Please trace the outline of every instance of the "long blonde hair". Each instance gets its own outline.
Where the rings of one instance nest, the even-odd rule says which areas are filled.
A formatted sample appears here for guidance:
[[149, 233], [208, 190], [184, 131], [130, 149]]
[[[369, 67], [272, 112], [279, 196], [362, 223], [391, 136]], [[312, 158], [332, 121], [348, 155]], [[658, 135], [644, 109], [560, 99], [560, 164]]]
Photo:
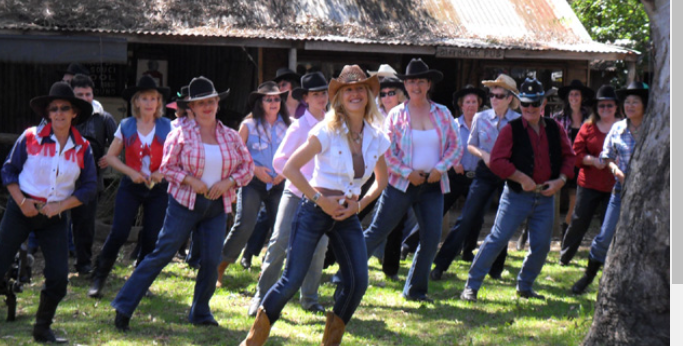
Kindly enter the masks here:
[[134, 117], [138, 119], [140, 118], [140, 113], [139, 108], [135, 106], [135, 103], [141, 95], [148, 93], [156, 94], [157, 98], [157, 105], [156, 110], [154, 114], [155, 119], [161, 118], [164, 114], [163, 99], [163, 95], [153, 88], [148, 90], [144, 90], [136, 92], [132, 97], [130, 102], [131, 106], [131, 112]]
[[[331, 107], [325, 117], [329, 120], [327, 125], [329, 129], [334, 131], [342, 129], [342, 124], [346, 124], [347, 128], [350, 128], [348, 117], [342, 103], [341, 96], [343, 87], [342, 86], [333, 97], [331, 103]], [[377, 127], [381, 127], [382, 118], [370, 89], [367, 85], [363, 85], [366, 92], [367, 102], [363, 119], [372, 125]], [[346, 135], [350, 140], [350, 131]]]

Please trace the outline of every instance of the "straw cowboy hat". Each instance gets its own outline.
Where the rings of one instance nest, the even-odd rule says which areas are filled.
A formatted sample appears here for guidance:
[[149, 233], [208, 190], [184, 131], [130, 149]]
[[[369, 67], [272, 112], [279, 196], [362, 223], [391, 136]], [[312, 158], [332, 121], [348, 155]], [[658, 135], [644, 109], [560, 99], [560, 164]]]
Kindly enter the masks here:
[[155, 90], [159, 92], [162, 96], [164, 100], [167, 100], [170, 94], [170, 88], [166, 87], [159, 87], [154, 79], [148, 75], [143, 75], [137, 82], [136, 86], [126, 88], [122, 94], [122, 98], [130, 103], [131, 98], [138, 92], [148, 90]]
[[220, 100], [222, 100], [229, 95], [230, 89], [227, 90], [221, 93], [217, 92], [212, 81], [205, 77], [201, 76], [192, 79], [188, 87], [188, 97], [184, 99], [177, 100], [177, 105], [181, 108], [187, 109], [190, 102], [211, 98], [215, 97], [219, 97]]
[[[517, 88], [517, 84], [514, 79], [509, 76], [505, 74], [501, 74], [494, 80], [483, 80], [482, 84], [488, 88], [499, 87], [509, 91], [514, 94], [518, 94], [520, 92]], [[517, 109], [519, 106], [519, 101], [514, 97], [510, 105], [510, 109]]]
[[54, 83], [51, 87], [48, 95], [38, 96], [30, 100], [30, 106], [35, 113], [49, 121], [47, 107], [53, 100], [62, 100], [69, 101], [73, 107], [78, 108], [78, 116], [72, 120], [72, 125], [76, 125], [84, 122], [91, 116], [93, 109], [90, 103], [76, 97], [70, 85], [65, 82], [60, 81]]
[[368, 75], [371, 76], [376, 75], [380, 78], [385, 77], [396, 77], [397, 73], [390, 65], [386, 64], [381, 64], [378, 70], [377, 71], [373, 71], [367, 70]]
[[411, 79], [423, 78], [430, 79], [432, 83], [436, 83], [443, 79], [443, 73], [437, 70], [429, 69], [428, 65], [419, 58], [413, 58], [409, 63], [406, 69], [406, 74], [397, 74], [397, 77], [402, 80]]
[[380, 88], [379, 79], [377, 75], [368, 77], [358, 65], [347, 65], [346, 64], [337, 78], [330, 81], [328, 89], [329, 100], [331, 101], [339, 89], [348, 85], [358, 85], [362, 84], [368, 86], [372, 93], [373, 97], [376, 97]]
[[317, 71], [306, 74], [301, 79], [301, 87], [298, 87], [292, 90], [292, 97], [300, 101], [304, 94], [313, 91], [322, 91], [328, 89], [328, 82], [321, 71]]

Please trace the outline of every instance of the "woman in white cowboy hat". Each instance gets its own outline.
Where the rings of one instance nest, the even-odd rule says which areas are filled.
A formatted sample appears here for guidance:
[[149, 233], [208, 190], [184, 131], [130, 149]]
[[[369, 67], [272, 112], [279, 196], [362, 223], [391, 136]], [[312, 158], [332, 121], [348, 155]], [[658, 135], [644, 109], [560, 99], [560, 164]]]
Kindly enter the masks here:
[[636, 144], [640, 137], [641, 131], [649, 96], [649, 86], [642, 82], [632, 82], [627, 88], [616, 91], [617, 98], [621, 101], [626, 118], [615, 123], [607, 134], [600, 157], [607, 165], [607, 167], [614, 177], [615, 183], [607, 208], [600, 232], [592, 241], [589, 256], [588, 262], [584, 276], [573, 285], [571, 291], [576, 294], [583, 293], [596, 276], [598, 271], [605, 261], [607, 253], [616, 229], [620, 213], [622, 188], [626, 177], [629, 173], [629, 163]]
[[[325, 119], [311, 130], [307, 142], [292, 155], [285, 165], [283, 173], [304, 194], [292, 225], [289, 253], [282, 277], [266, 294], [259, 309], [254, 323], [242, 346], [252, 346], [263, 345], [268, 337], [271, 326], [280, 316], [281, 311], [289, 300], [298, 290], [307, 272], [316, 246], [321, 237], [326, 233], [338, 261], [345, 284], [338, 286], [333, 311], [328, 313], [322, 345], [340, 345], [346, 326], [360, 303], [368, 284], [367, 256], [361, 224], [356, 214], [377, 198], [387, 181], [387, 171], [383, 156], [390, 144], [380, 129], [380, 116], [373, 100], [379, 89], [378, 77], [367, 77], [358, 65], [346, 65], [338, 77], [329, 83], [329, 94], [332, 108]], [[360, 188], [374, 170], [376, 183], [363, 198], [359, 200]], [[301, 168], [310, 160], [314, 160], [314, 168], [310, 182], [301, 172]]]
[[188, 318], [189, 322], [198, 325], [218, 326], [208, 304], [214, 292], [221, 247], [227, 216], [231, 211], [236, 188], [247, 184], [253, 175], [253, 162], [239, 135], [216, 119], [219, 101], [227, 96], [230, 90], [218, 94], [211, 80], [204, 77], [193, 78], [189, 86], [188, 99], [178, 101], [182, 107], [189, 107], [195, 116], [195, 120], [186, 123], [169, 134], [164, 149], [161, 171], [169, 182], [169, 198], [164, 224], [153, 252], [139, 264], [111, 304], [116, 309], [115, 328], [124, 331], [129, 330], [129, 321], [143, 296], [160, 272], [171, 260], [192, 231], [197, 232], [200, 240], [195, 246], [201, 246], [200, 268], [197, 274], [193, 299]]
[[273, 226], [281, 197], [284, 190], [284, 176], [276, 173], [273, 167], [273, 160], [276, 150], [280, 145], [291, 122], [285, 103], [289, 92], [280, 90], [275, 82], [269, 81], [260, 85], [257, 90], [249, 94], [248, 103], [251, 112], [240, 125], [239, 133], [251, 155], [255, 163], [254, 179], [247, 185], [240, 188], [237, 198], [237, 209], [235, 217], [235, 222], [224, 243], [223, 250], [223, 259], [218, 269], [218, 279], [216, 285], [221, 288], [224, 271], [228, 265], [236, 261], [255, 229], [256, 222], [261, 203], [265, 204], [268, 219], [268, 227], [258, 229], [266, 233]]
[[391, 110], [385, 122], [385, 126], [392, 144], [386, 155], [389, 172], [389, 186], [383, 191], [378, 203], [378, 209], [371, 225], [365, 232], [367, 252], [372, 253], [396, 226], [399, 221], [398, 215], [403, 215], [411, 206], [415, 212], [420, 230], [420, 244], [407, 277], [402, 296], [407, 300], [432, 301], [427, 295], [430, 268], [439, 243], [442, 225], [443, 194], [451, 192], [447, 171], [452, 165], [457, 165], [463, 153], [463, 148], [459, 146], [457, 129], [453, 118], [447, 107], [430, 101], [428, 94], [436, 83], [444, 77], [440, 71], [432, 70], [420, 59], [414, 59], [408, 64], [405, 74], [397, 76], [403, 80], [410, 99]]
[[[140, 250], [137, 257], [137, 264], [148, 254], [152, 252], [164, 220], [165, 212], [164, 206], [168, 203], [167, 183], [163, 182], [163, 175], [159, 170], [162, 159], [163, 147], [166, 137], [171, 130], [171, 121], [163, 116], [165, 100], [171, 91], [164, 87], [159, 87], [150, 76], [142, 76], [136, 86], [125, 89], [122, 97], [130, 103], [133, 116], [122, 120], [114, 136], [114, 140], [105, 156], [109, 166], [123, 174], [116, 197], [112, 228], [98, 257], [91, 287], [88, 292], [89, 296], [95, 298], [101, 297], [106, 279], [115, 263], [119, 251], [127, 240], [132, 227], [137, 217], [139, 207], [143, 205], [143, 228], [140, 238]], [[125, 163], [118, 158], [123, 151], [125, 158]]]
[[[258, 281], [256, 293], [252, 299], [248, 312], [249, 316], [255, 316], [263, 298], [268, 291], [277, 281], [280, 276], [286, 255], [292, 228], [292, 221], [303, 196], [302, 192], [290, 182], [286, 180], [285, 187], [280, 203], [268, 248], [261, 267], [261, 273]], [[315, 72], [304, 75], [301, 79], [301, 87], [292, 90], [293, 97], [307, 104], [307, 109], [303, 116], [292, 123], [287, 132], [273, 159], [273, 167], [278, 174], [282, 174], [285, 164], [298, 148], [304, 145], [312, 128], [324, 119], [329, 97], [327, 93], [328, 83], [322, 72]], [[301, 286], [300, 303], [305, 310], [317, 313], [324, 313], [324, 307], [318, 302], [318, 289], [322, 272], [328, 241], [327, 236], [323, 236], [318, 244], [313, 256], [309, 270]], [[314, 164], [310, 161], [300, 169], [308, 181], [312, 178]]]
[[[588, 119], [591, 114], [590, 106], [595, 92], [578, 80], [572, 80], [569, 85], [558, 88], [558, 95], [563, 101], [563, 106], [562, 110], [552, 116], [565, 128], [571, 143], [573, 143], [583, 123]], [[577, 181], [574, 177], [573, 179], [568, 180], [564, 188], [567, 192], [569, 197], [569, 207], [564, 221], [562, 224], [562, 234], [564, 235], [571, 221], [571, 216], [573, 213], [576, 202], [576, 195]], [[578, 177], [578, 166], [575, 170], [575, 177]]]
[[88, 141], [83, 138], [74, 126], [85, 121], [92, 114], [92, 106], [87, 102], [76, 98], [70, 86], [62, 81], [52, 85], [49, 95], [34, 98], [29, 102], [34, 112], [48, 121], [45, 125], [29, 128], [18, 138], [1, 170], [2, 180], [10, 194], [0, 226], [0, 273], [6, 273], [22, 243], [27, 239], [30, 232], [34, 232], [45, 258], [45, 284], [40, 293], [40, 303], [37, 310], [33, 334], [35, 341], [41, 342], [67, 343], [66, 339], [56, 337], [50, 327], [58, 305], [67, 292], [68, 276], [68, 251], [67, 234], [69, 230], [68, 217], [62, 215], [70, 209], [88, 202], [95, 198], [97, 191], [96, 167]]

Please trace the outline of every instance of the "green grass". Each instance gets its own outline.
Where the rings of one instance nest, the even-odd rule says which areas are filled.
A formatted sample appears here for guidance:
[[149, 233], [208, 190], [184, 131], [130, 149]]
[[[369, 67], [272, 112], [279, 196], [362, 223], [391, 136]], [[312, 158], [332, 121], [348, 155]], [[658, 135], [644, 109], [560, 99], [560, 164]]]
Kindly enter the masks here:
[[[535, 289], [547, 297], [546, 301], [517, 299], [515, 295], [515, 278], [523, 260], [524, 252], [511, 251], [501, 280], [486, 279], [475, 304], [456, 299], [463, 287], [469, 263], [461, 261], [455, 262], [442, 281], [430, 283], [430, 296], [435, 299], [434, 305], [403, 301], [400, 295], [404, 282], [386, 282], [376, 259], [370, 259], [370, 287], [348, 327], [343, 340], [345, 345], [576, 345], [581, 343], [591, 324], [598, 279], [584, 296], [570, 295], [569, 288], [583, 274], [587, 253], [582, 250], [570, 266], [561, 267], [557, 264], [558, 254], [553, 251], [536, 282]], [[257, 280], [259, 260], [255, 258], [252, 270], [246, 271], [236, 264], [227, 269], [224, 288], [217, 290], [211, 302], [213, 312], [221, 327], [196, 327], [187, 323], [187, 314], [192, 300], [195, 272], [182, 263], [174, 262], [165, 268], [152, 286], [153, 297], [143, 299], [131, 321], [131, 332], [118, 333], [113, 326], [114, 312], [109, 304], [132, 271], [129, 262], [120, 259], [106, 287], [105, 297], [100, 300], [88, 298], [86, 294], [90, 281], [73, 275], [66, 297], [59, 306], [53, 327], [58, 335], [67, 337], [73, 345], [238, 345], [254, 321], [245, 314]], [[267, 345], [316, 345], [320, 343], [325, 322], [324, 316], [310, 314], [299, 307], [298, 296], [283, 309], [281, 318], [272, 329]], [[18, 321], [4, 322], [5, 307], [0, 304], [0, 345], [32, 345], [31, 332], [43, 278], [36, 272], [33, 283], [19, 296]], [[334, 286], [325, 283], [320, 290], [322, 304], [331, 309]], [[410, 265], [411, 257], [403, 262], [399, 275], [403, 281]], [[336, 270], [335, 265], [324, 272], [323, 280], [327, 281]]]

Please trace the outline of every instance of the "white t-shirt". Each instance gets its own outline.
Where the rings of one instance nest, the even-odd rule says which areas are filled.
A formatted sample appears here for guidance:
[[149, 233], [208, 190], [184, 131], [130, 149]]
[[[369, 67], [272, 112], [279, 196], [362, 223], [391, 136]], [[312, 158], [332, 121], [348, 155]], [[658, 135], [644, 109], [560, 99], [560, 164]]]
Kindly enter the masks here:
[[[138, 137], [141, 143], [141, 147], [147, 146], [151, 146], [154, 139], [155, 133], [155, 126], [147, 135], [141, 134], [138, 130]], [[149, 177], [151, 174], [150, 168], [151, 160], [149, 156], [144, 156], [141, 161], [141, 173], [146, 176]], [[114, 135], [117, 139], [123, 140], [121, 129], [121, 125], [120, 124]]]
[[422, 172], [429, 173], [440, 160], [440, 139], [436, 130], [437, 129], [425, 130], [418, 130], [412, 129], [413, 147], [413, 158], [412, 165], [413, 170], [424, 171]]
[[214, 145], [203, 143], [205, 154], [205, 158], [204, 169], [200, 180], [206, 184], [209, 189], [216, 183], [221, 180], [222, 166], [223, 161], [222, 158], [222, 154], [219, 145]]

